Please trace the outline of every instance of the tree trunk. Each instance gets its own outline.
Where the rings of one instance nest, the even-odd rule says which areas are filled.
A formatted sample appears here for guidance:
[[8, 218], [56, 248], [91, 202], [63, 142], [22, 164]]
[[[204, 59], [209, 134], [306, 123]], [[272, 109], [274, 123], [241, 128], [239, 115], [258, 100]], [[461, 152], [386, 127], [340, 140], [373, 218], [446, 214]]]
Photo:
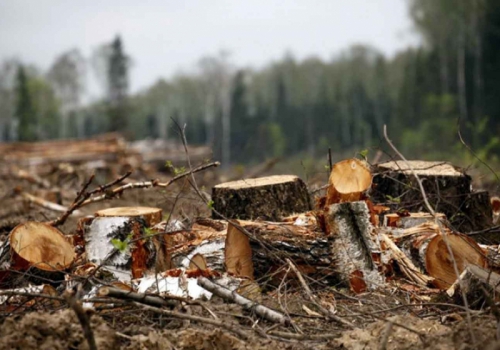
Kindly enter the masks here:
[[466, 51], [465, 34], [465, 28], [463, 28], [463, 24], [459, 24], [458, 40], [457, 47], [457, 80], [458, 90], [459, 106], [460, 116], [463, 121], [469, 121], [468, 118], [467, 96], [466, 87], [466, 73], [465, 69], [466, 69], [465, 55]]
[[384, 279], [379, 272], [372, 256], [380, 255], [380, 249], [376, 246], [372, 237], [374, 228], [370, 222], [370, 215], [367, 204], [363, 201], [357, 202], [350, 202], [331, 205], [328, 209], [328, 215], [326, 219], [329, 230], [333, 240], [332, 247], [332, 255], [336, 262], [336, 267], [342, 279], [354, 292], [359, 293], [368, 289], [372, 290], [377, 288], [384, 283]]
[[237, 219], [250, 220], [260, 218], [276, 221], [283, 217], [293, 214], [311, 210], [311, 205], [307, 187], [301, 179], [295, 176], [289, 175], [280, 175], [223, 183], [215, 186], [212, 191], [213, 209], [213, 218], [218, 217], [218, 213], [230, 219]]

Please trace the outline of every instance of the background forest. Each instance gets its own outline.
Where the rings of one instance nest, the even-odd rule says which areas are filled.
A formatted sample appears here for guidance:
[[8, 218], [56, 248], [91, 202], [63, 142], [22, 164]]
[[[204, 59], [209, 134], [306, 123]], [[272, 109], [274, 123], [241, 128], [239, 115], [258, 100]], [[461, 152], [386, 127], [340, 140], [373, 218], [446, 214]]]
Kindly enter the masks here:
[[[56, 58], [48, 71], [43, 71], [28, 63], [11, 59], [0, 64], [0, 141], [27, 141], [88, 136], [111, 131], [121, 131], [129, 140], [149, 138], [178, 139], [172, 127], [171, 117], [187, 125], [187, 137], [190, 144], [207, 144], [213, 146], [214, 156], [225, 164], [252, 163], [276, 156], [324, 157], [329, 146], [335, 152], [355, 152], [365, 149], [382, 147], [383, 124], [387, 124], [390, 136], [410, 158], [447, 159], [464, 164], [473, 160], [458, 138], [459, 128], [465, 141], [486, 161], [495, 161], [500, 151], [500, 8], [498, 0], [409, 0], [408, 6], [414, 26], [422, 38], [422, 46], [409, 48], [388, 59], [375, 48], [362, 45], [351, 46], [328, 62], [314, 57], [299, 61], [290, 53], [260, 69], [234, 67], [228, 53], [202, 58], [193, 73], [180, 74], [170, 80], [160, 79], [152, 86], [136, 94], [129, 93], [129, 72], [133, 67], [133, 58], [127, 53], [126, 38], [116, 37], [111, 43], [105, 43], [89, 58], [85, 58], [74, 48]], [[100, 101], [84, 102], [85, 77], [90, 72], [96, 74], [106, 94]]]

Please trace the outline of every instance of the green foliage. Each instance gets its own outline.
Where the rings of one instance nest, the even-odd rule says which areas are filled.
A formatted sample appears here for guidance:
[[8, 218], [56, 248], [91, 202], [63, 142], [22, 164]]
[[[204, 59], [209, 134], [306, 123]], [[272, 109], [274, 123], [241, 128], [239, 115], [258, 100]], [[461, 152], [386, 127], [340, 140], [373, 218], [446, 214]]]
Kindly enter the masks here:
[[130, 232], [127, 236], [123, 241], [118, 238], [115, 238], [111, 240], [111, 242], [114, 248], [123, 253], [124, 252], [127, 250], [133, 237], [133, 232]]
[[391, 202], [395, 204], [399, 204], [401, 201], [402, 200], [398, 197], [393, 197], [389, 195], [384, 196], [390, 201], [388, 202]]
[[149, 238], [150, 237], [154, 235], [155, 235], [155, 231], [149, 228], [145, 227], [144, 230], [145, 236]]
[[367, 149], [365, 149], [359, 152], [358, 153], [360, 157], [366, 160], [367, 158], [367, 154], [368, 156], [369, 150]]
[[111, 242], [114, 248], [123, 253], [128, 247], [128, 241], [121, 241], [120, 239], [114, 238], [116, 239], [112, 239]]
[[214, 202], [215, 201], [212, 200], [208, 201], [207, 205], [210, 210], [214, 209], [213, 208]]

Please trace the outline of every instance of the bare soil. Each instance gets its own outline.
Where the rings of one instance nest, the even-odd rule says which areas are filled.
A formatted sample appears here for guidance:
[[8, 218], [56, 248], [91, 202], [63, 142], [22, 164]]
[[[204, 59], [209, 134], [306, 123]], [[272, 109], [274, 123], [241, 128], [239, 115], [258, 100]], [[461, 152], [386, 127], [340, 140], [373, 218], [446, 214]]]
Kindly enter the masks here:
[[[471, 326], [463, 310], [452, 305], [437, 307], [423, 304], [420, 308], [395, 308], [402, 305], [424, 302], [414, 293], [402, 290], [388, 290], [387, 295], [374, 294], [350, 295], [348, 291], [330, 289], [318, 294], [325, 307], [334, 308], [338, 315], [346, 317], [359, 328], [354, 330], [348, 330], [333, 322], [306, 312], [304, 306], [311, 310], [316, 310], [296, 286], [287, 282], [275, 290], [264, 292], [262, 304], [290, 313], [294, 326], [278, 327], [259, 319], [235, 305], [226, 304], [217, 299], [206, 303], [211, 312], [196, 305], [179, 311], [211, 318], [215, 316], [248, 332], [249, 338], [244, 340], [231, 331], [196, 322], [168, 318], [146, 312], [136, 305], [129, 305], [116, 309], [97, 308], [91, 319], [91, 325], [99, 349], [194, 349], [274, 349], [384, 349], [405, 349], [500, 349], [500, 343], [496, 342], [497, 323], [490, 311], [472, 312]], [[0, 310], [0, 349], [88, 349], [80, 324], [73, 311], [59, 305], [51, 307], [33, 307], [28, 302], [17, 309]], [[163, 209], [164, 214], [187, 220], [210, 214], [210, 209], [189, 189], [189, 184], [180, 183], [165, 190], [159, 189], [129, 190], [120, 199], [92, 204], [82, 210], [86, 216], [102, 208], [132, 205], [156, 206]], [[55, 218], [60, 214], [25, 204], [8, 196], [9, 191], [20, 182], [13, 181], [0, 181], [0, 197], [4, 199], [0, 212], [0, 240], [5, 240], [12, 227], [27, 220], [47, 221]], [[61, 230], [68, 235], [75, 231], [77, 218], [71, 217]], [[295, 335], [301, 339], [277, 335], [271, 336], [262, 334], [270, 329]], [[205, 183], [207, 193], [215, 180], [200, 178], [200, 188]], [[70, 193], [63, 201], [63, 205], [69, 205], [73, 199]], [[29, 184], [20, 184], [29, 192]], [[331, 339], [317, 339], [321, 336]]]

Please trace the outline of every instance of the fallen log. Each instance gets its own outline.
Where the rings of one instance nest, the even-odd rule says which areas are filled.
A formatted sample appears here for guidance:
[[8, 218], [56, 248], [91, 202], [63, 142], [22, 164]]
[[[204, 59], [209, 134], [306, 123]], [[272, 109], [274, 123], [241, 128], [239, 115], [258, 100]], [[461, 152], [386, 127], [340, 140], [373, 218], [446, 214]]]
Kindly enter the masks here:
[[366, 202], [362, 201], [332, 204], [328, 209], [326, 221], [333, 240], [332, 245], [332, 255], [336, 262], [337, 269], [341, 278], [345, 284], [349, 286], [354, 292], [359, 293], [369, 289], [377, 289], [380, 285], [384, 283], [384, 279], [373, 259], [373, 255], [380, 255], [380, 249], [376, 245], [372, 237], [374, 228], [370, 222], [370, 214]]
[[[276, 281], [271, 276], [286, 263], [286, 258], [290, 259], [297, 267], [301, 273], [315, 280], [316, 287], [338, 283], [338, 275], [335, 264], [336, 257], [332, 255], [331, 238], [315, 227], [313, 228], [288, 224], [268, 222], [256, 222], [240, 221], [241, 227], [250, 234], [250, 242], [255, 279], [261, 281], [268, 281], [273, 285]], [[278, 275], [276, 280], [280, 280]]]
[[[482, 267], [487, 267], [487, 260], [482, 250], [476, 242], [470, 238], [464, 235], [452, 232], [445, 228], [434, 225], [427, 225], [421, 232], [400, 236], [397, 244], [416, 265], [430, 276], [434, 278], [433, 285], [440, 289], [447, 289], [458, 277], [455, 270], [455, 263], [459, 274], [469, 265], [474, 265]], [[417, 232], [417, 227], [409, 229], [413, 232]]]
[[412, 262], [410, 258], [403, 253], [400, 249], [383, 231], [380, 235], [381, 240], [390, 252], [390, 257], [396, 261], [398, 265], [401, 272], [411, 281], [421, 286], [428, 286], [433, 280], [432, 278], [422, 273], [418, 267]]
[[26, 222], [15, 227], [12, 231], [9, 237], [9, 241], [11, 249], [11, 268], [19, 270], [26, 270], [30, 268], [35, 268], [39, 270], [51, 272], [58, 271], [62, 271], [70, 267], [75, 258], [74, 248], [60, 231], [49, 225], [37, 222]]
[[[405, 214], [394, 213], [386, 214], [384, 217], [384, 226], [387, 227], [407, 229], [413, 227], [420, 225], [429, 221], [434, 221], [435, 218], [432, 214], [423, 212], [419, 212], [415, 213], [403, 213]], [[445, 215], [441, 213], [435, 213], [439, 220], [443, 221], [447, 220], [446, 219]]]
[[277, 221], [283, 217], [296, 213], [304, 212], [311, 209], [311, 205], [309, 195], [306, 186], [302, 180], [296, 176], [290, 175], [279, 175], [252, 179], [248, 179], [224, 183], [215, 186], [212, 191], [213, 211], [212, 215], [215, 219], [219, 217], [218, 213], [229, 219], [234, 219], [251, 220], [259, 218]]
[[326, 204], [327, 206], [335, 203], [358, 201], [362, 199], [367, 190], [371, 187], [372, 179], [371, 173], [366, 162], [353, 158], [336, 163], [333, 167], [329, 179], [329, 185], [327, 191]]

